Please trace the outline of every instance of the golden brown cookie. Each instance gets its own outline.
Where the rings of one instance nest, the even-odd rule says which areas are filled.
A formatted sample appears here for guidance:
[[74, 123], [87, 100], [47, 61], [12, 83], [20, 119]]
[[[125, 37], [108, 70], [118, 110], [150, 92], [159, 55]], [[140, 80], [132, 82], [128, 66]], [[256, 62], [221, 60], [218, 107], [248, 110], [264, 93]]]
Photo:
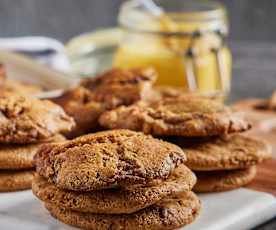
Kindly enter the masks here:
[[104, 111], [115, 108], [121, 105], [129, 105], [139, 100], [143, 100], [149, 97], [151, 87], [156, 78], [156, 73], [151, 69], [133, 69], [129, 70], [113, 69], [95, 77], [83, 80], [79, 86], [73, 89], [67, 91], [60, 97], [53, 99], [53, 101], [62, 106], [68, 114], [74, 117], [77, 126], [65, 136], [71, 138], [87, 133], [101, 130], [98, 121], [99, 117]]
[[74, 124], [73, 119], [67, 115], [65, 113], [61, 107], [49, 101], [45, 100], [32, 99], [30, 98], [3, 90], [4, 91], [0, 91], [0, 143], [18, 143], [22, 144], [38, 142], [49, 138], [62, 131], [70, 130]]
[[100, 102], [104, 102], [106, 107], [111, 109], [116, 107], [120, 105], [129, 105], [137, 101], [142, 100], [147, 98], [152, 86], [156, 79], [156, 72], [151, 68], [145, 68], [147, 69], [139, 68], [126, 70], [126, 69], [115, 68], [96, 77], [86, 79], [81, 82], [81, 86], [82, 86], [88, 89], [93, 93], [93, 97], [95, 101]]
[[168, 140], [176, 144], [181, 147], [187, 156], [187, 162], [185, 163], [190, 169], [198, 171], [211, 171], [215, 170], [236, 169], [240, 169], [255, 165], [262, 162], [267, 159], [270, 159], [272, 156], [272, 147], [267, 143], [261, 140], [250, 137], [247, 137], [243, 135], [235, 134], [230, 136], [195, 139], [186, 139], [179, 137], [175, 137]]
[[117, 185], [126, 186], [132, 186], [136, 184], [146, 184], [156, 179], [166, 179], [176, 166], [184, 162], [186, 159], [184, 152], [177, 146], [154, 138], [148, 135], [128, 130], [116, 130], [112, 131], [105, 131], [83, 136], [56, 146], [50, 145], [42, 147], [35, 157], [35, 161], [38, 174], [50, 180], [60, 188], [64, 189], [80, 191], [88, 191], [112, 187]]
[[23, 190], [31, 188], [34, 171], [12, 171], [6, 170], [8, 171], [0, 171], [0, 192], [6, 192]]
[[122, 215], [84, 213], [66, 210], [46, 203], [46, 208], [48, 209], [52, 216], [67, 224], [84, 229], [103, 230], [116, 229], [133, 230], [172, 229], [177, 229], [193, 222], [198, 215], [201, 207], [200, 201], [194, 193], [190, 192], [186, 192], [163, 200], [147, 208], [141, 210], [132, 214], [120, 214]]
[[90, 192], [76, 192], [58, 189], [55, 185], [48, 182], [43, 177], [36, 175], [33, 181], [32, 189], [34, 194], [42, 201], [59, 207], [76, 211], [103, 214], [115, 214], [132, 213], [152, 205], [165, 198], [172, 195], [175, 195], [184, 191], [190, 191], [196, 182], [196, 177], [187, 167], [182, 164], [176, 168], [167, 180], [157, 185], [149, 186], [145, 186], [127, 189], [107, 189]]
[[[34, 168], [34, 165], [33, 158], [39, 148], [43, 143], [38, 143], [40, 144], [17, 145], [1, 145], [0, 148], [0, 169], [12, 169], [16, 170], [21, 169], [27, 169]], [[59, 142], [63, 141], [66, 139], [61, 135], [56, 135], [51, 138], [45, 141], [44, 143]]]
[[198, 97], [181, 97], [179, 98], [166, 98], [157, 102], [148, 103], [144, 102], [137, 103], [131, 106], [122, 106], [114, 110], [106, 112], [100, 117], [100, 124], [105, 127], [110, 129], [125, 128], [138, 131], [142, 131], [147, 134], [151, 134], [155, 136], [195, 136], [213, 136], [249, 130], [250, 126], [240, 113], [233, 112], [230, 108], [223, 105], [223, 104], [210, 99]]
[[254, 178], [256, 174], [256, 169], [255, 165], [245, 169], [233, 170], [218, 171], [202, 172], [195, 172], [197, 177], [197, 182], [194, 188], [193, 187], [193, 191], [198, 192], [214, 192], [225, 191], [235, 189], [243, 186], [251, 182]]

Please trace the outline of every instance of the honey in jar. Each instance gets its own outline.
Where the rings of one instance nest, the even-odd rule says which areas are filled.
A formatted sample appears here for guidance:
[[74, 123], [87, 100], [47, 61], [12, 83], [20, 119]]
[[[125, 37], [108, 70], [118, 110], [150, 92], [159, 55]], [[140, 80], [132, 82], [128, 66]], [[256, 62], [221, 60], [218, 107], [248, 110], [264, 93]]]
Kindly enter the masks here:
[[214, 94], [221, 93], [226, 96], [230, 88], [231, 70], [231, 55], [230, 51], [225, 43], [225, 39], [228, 33], [228, 28], [227, 17], [225, 9], [221, 4], [215, 2], [203, 1], [155, 0], [156, 4], [161, 6], [165, 13], [159, 16], [153, 15], [139, 3], [139, 1], [132, 0], [124, 3], [120, 10], [119, 21], [121, 26], [125, 31], [125, 35], [116, 52], [113, 61], [113, 65], [117, 67], [127, 68], [138, 67], [146, 67], [150, 66], [155, 68], [158, 74], [157, 84], [183, 87], [190, 91], [197, 91], [201, 93]]

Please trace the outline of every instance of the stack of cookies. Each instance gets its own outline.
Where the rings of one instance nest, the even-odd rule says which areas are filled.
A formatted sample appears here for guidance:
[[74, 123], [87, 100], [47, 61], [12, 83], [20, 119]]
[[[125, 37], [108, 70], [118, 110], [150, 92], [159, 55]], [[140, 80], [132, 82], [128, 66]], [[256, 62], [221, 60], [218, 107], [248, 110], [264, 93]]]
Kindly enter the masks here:
[[127, 130], [112, 130], [87, 135], [59, 144], [49, 144], [42, 146], [35, 157], [37, 173], [33, 182], [33, 192], [40, 200], [44, 202], [45, 206], [54, 217], [68, 224], [85, 229], [130, 229], [175, 229], [190, 223], [195, 219], [200, 210], [200, 201], [191, 190], [196, 182], [196, 176], [182, 163], [187, 159], [182, 149], [175, 145], [138, 132]]
[[210, 99], [194, 95], [175, 95], [177, 96], [162, 97], [157, 101], [148, 102], [142, 101], [130, 106], [122, 106], [110, 111], [103, 113], [100, 117], [99, 121], [102, 126], [111, 129], [117, 129], [124, 128], [142, 132], [163, 138], [180, 146], [187, 155], [187, 166], [194, 171], [198, 179], [194, 191], [199, 192], [209, 192], [229, 190], [243, 186], [252, 181], [256, 174], [256, 169], [255, 165], [271, 157], [271, 147], [263, 141], [244, 136], [238, 133], [248, 130], [251, 127], [241, 114], [234, 111], [230, 108], [217, 101]]
[[0, 192], [14, 191], [31, 188], [34, 168], [33, 157], [41, 144], [47, 142], [56, 142], [64, 140], [63, 136], [59, 135], [59, 132], [68, 130], [72, 127], [74, 123], [71, 118], [67, 116], [61, 108], [49, 101], [42, 101], [35, 99], [28, 98], [24, 96], [20, 95], [1, 89], [0, 92]]

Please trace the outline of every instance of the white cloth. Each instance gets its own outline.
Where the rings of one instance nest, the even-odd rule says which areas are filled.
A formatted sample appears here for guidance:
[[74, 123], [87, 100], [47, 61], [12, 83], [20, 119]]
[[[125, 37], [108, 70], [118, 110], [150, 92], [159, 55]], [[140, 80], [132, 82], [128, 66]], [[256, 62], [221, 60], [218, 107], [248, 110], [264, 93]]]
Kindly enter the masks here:
[[63, 72], [70, 72], [70, 64], [65, 52], [65, 49], [62, 43], [54, 39], [46, 37], [32, 36], [30, 37], [6, 38], [0, 38], [0, 49], [5, 50], [13, 51], [24, 54], [38, 60], [40, 62], [47, 65], [56, 70]]

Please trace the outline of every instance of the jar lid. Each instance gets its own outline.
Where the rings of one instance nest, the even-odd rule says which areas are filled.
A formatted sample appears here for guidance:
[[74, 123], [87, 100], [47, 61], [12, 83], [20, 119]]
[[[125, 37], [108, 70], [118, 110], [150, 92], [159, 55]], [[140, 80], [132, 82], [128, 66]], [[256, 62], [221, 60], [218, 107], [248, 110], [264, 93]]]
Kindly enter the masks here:
[[[165, 16], [170, 18], [173, 22], [178, 23], [198, 23], [204, 24], [206, 31], [211, 31], [218, 30], [226, 34], [228, 31], [228, 27], [227, 14], [224, 5], [218, 2], [214, 1], [192, 0], [178, 1], [180, 0], [153, 0], [164, 12]], [[161, 33], [165, 35], [172, 35], [171, 31], [162, 30], [160, 27], [160, 17], [152, 14], [142, 5], [141, 1], [133, 0], [129, 0], [123, 4], [120, 10], [119, 18], [119, 22], [122, 27], [131, 30], [139, 32], [154, 33]], [[185, 35], [192, 31], [179, 31], [173, 34]]]

